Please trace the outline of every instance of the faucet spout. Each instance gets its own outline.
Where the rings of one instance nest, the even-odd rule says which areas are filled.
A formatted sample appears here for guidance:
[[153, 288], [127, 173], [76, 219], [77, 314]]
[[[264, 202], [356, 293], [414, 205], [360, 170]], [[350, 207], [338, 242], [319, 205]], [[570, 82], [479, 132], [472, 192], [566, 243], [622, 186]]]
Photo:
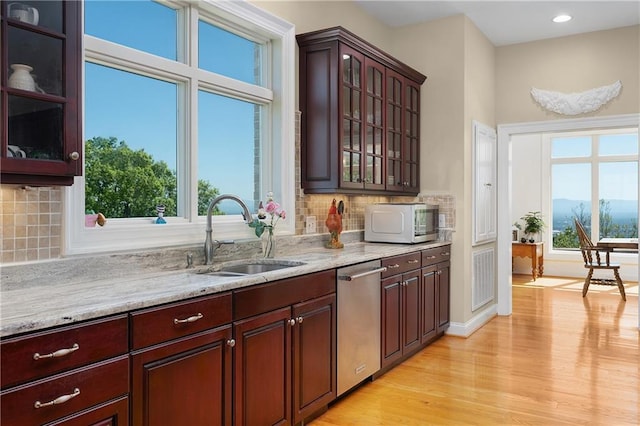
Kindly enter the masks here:
[[214, 250], [219, 246], [219, 244], [214, 247], [212, 235], [212, 213], [214, 208], [220, 201], [227, 200], [232, 200], [236, 202], [244, 209], [242, 214], [245, 222], [248, 224], [252, 222], [252, 215], [247, 206], [238, 196], [230, 194], [222, 194], [211, 200], [208, 206], [206, 224], [206, 237], [204, 246], [205, 256], [205, 264], [208, 265], [212, 263]]

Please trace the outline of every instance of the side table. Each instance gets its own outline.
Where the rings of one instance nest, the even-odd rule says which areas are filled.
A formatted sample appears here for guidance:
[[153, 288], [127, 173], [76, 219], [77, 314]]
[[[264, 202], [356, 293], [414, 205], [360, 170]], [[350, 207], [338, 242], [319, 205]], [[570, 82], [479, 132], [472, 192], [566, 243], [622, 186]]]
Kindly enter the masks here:
[[544, 242], [525, 243], [513, 242], [512, 245], [512, 262], [515, 257], [531, 258], [533, 280], [535, 281], [537, 277], [543, 275], [544, 265], [544, 259], [543, 255], [544, 251]]

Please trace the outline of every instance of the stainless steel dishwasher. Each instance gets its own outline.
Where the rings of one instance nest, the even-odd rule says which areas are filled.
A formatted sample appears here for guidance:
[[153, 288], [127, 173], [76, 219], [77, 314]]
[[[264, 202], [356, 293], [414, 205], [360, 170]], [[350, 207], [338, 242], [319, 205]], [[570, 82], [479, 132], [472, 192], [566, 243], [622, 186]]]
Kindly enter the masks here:
[[337, 392], [339, 396], [372, 375], [380, 369], [381, 362], [380, 357], [380, 321], [380, 273], [386, 269], [376, 260], [338, 269], [337, 294]]

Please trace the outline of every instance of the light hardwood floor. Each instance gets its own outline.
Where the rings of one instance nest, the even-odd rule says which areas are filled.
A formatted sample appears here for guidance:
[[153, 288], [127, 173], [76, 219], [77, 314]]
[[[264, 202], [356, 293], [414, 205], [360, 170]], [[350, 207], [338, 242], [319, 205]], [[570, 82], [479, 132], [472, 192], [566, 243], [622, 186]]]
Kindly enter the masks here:
[[338, 401], [323, 415], [311, 422], [310, 426], [435, 425], [640, 425], [640, 362], [638, 320], [638, 283], [626, 283], [628, 302], [623, 302], [615, 287], [591, 286], [586, 298], [581, 297], [582, 280], [542, 277], [534, 283], [529, 276], [515, 275], [513, 281], [513, 315], [496, 317], [467, 339], [446, 336], [375, 381], [367, 383]]

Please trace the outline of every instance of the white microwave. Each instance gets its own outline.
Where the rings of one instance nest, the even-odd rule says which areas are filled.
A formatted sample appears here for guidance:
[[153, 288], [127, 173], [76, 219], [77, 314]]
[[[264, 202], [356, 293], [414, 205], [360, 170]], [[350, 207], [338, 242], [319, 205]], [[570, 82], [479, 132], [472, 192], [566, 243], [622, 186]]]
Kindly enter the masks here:
[[407, 244], [419, 243], [437, 240], [438, 236], [439, 212], [438, 206], [421, 203], [386, 203], [365, 206], [365, 231], [364, 240], [370, 242], [403, 243]]

